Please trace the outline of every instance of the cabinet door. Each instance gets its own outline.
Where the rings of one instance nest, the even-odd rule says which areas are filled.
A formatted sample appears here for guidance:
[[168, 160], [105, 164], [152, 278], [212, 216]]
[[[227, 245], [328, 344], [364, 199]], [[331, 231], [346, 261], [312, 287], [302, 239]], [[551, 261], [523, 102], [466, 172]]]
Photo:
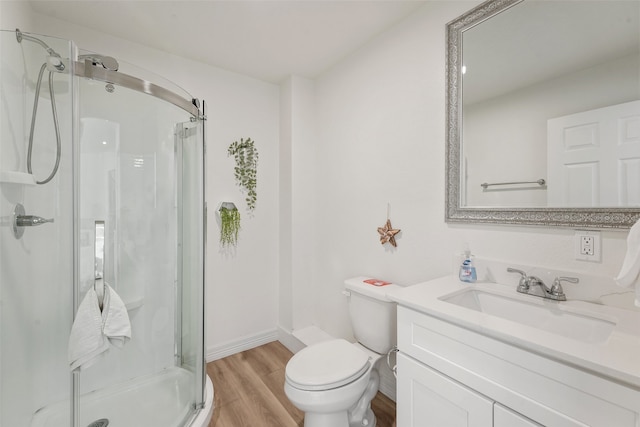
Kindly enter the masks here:
[[503, 406], [498, 403], [494, 403], [494, 427], [542, 427], [542, 425], [535, 422]]
[[491, 427], [493, 423], [493, 401], [478, 393], [401, 353], [398, 353], [397, 370], [398, 374], [397, 383], [397, 427]]

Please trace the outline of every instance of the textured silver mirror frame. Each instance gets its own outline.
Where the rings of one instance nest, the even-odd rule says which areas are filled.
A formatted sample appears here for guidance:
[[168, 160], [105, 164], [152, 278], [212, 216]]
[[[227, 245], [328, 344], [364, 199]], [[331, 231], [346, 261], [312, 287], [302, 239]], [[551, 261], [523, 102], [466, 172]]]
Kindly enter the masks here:
[[446, 136], [445, 221], [449, 223], [475, 223], [514, 224], [528, 226], [547, 226], [571, 228], [629, 228], [640, 219], [640, 208], [469, 208], [461, 206], [460, 164], [462, 96], [460, 76], [460, 65], [462, 61], [462, 32], [525, 0], [489, 0], [448, 23], [446, 27], [446, 79], [447, 83], [446, 100]]

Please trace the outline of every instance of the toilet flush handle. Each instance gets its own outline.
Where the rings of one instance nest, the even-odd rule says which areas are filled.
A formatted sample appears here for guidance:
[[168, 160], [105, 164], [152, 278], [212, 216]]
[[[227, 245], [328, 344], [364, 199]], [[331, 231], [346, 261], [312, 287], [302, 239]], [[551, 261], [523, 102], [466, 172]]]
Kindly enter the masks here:
[[347, 291], [348, 290], [343, 290], [342, 293], [344, 296], [349, 297], [351, 296], [351, 292]]

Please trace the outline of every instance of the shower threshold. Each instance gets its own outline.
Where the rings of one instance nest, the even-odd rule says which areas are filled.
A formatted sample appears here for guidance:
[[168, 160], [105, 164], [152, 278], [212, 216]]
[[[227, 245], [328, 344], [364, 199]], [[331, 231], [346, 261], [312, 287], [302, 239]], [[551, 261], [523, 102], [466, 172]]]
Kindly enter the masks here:
[[[175, 366], [154, 375], [134, 379], [111, 387], [94, 391], [81, 396], [79, 406], [79, 426], [93, 426], [97, 421], [108, 420], [109, 426], [120, 426], [153, 427], [158, 426], [181, 427], [190, 414], [192, 406], [189, 400], [192, 395], [193, 373]], [[30, 427], [51, 427], [70, 426], [69, 401], [62, 401], [39, 409], [33, 416]], [[208, 380], [207, 389], [207, 402], [212, 401], [212, 389]], [[212, 404], [208, 404], [203, 411], [212, 411]], [[201, 424], [190, 423], [195, 427]]]

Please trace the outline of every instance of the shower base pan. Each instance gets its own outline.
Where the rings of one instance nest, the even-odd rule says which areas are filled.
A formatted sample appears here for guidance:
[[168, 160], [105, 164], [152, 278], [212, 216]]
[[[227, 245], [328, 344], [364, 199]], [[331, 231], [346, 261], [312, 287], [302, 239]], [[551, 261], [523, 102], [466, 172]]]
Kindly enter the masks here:
[[[95, 391], [80, 397], [79, 427], [87, 427], [98, 420], [107, 419], [109, 427], [131, 426], [142, 427], [162, 426], [171, 427], [182, 426], [189, 414], [189, 406], [185, 399], [192, 394], [187, 390], [193, 382], [193, 374], [181, 368], [172, 368], [152, 376], [134, 380], [105, 389]], [[30, 427], [51, 427], [70, 426], [70, 410], [68, 401], [63, 401], [42, 408], [34, 414]], [[205, 399], [205, 406], [187, 426], [192, 427], [207, 427], [213, 412], [213, 385], [207, 376]]]

